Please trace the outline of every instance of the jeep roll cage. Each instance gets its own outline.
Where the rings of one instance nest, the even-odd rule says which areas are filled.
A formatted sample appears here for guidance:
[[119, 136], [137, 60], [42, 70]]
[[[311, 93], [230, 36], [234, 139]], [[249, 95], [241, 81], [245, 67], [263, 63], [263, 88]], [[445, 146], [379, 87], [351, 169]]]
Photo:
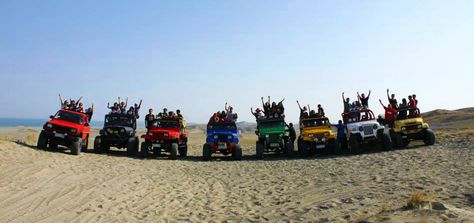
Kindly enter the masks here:
[[130, 127], [134, 129], [136, 129], [136, 119], [135, 115], [123, 114], [107, 114], [109, 115], [105, 115], [104, 127], [111, 126], [125, 126]]
[[210, 130], [236, 130], [237, 128], [236, 123], [234, 122], [209, 122], [207, 125], [207, 129]]
[[342, 113], [343, 120], [344, 124], [348, 124], [360, 122], [365, 121], [375, 120], [375, 116], [373, 112], [369, 109], [362, 109], [360, 110], [355, 110], [347, 112]]
[[[416, 118], [421, 117], [421, 113], [419, 109], [420, 108], [414, 107], [405, 107], [407, 108], [402, 108], [397, 110], [397, 120], [403, 120], [412, 118]], [[406, 114], [404, 118], [404, 115], [400, 115], [400, 112], [407, 112], [404, 114]]]
[[326, 117], [320, 117], [316, 118], [304, 118], [300, 120], [300, 122], [301, 128], [308, 127], [326, 126], [330, 125], [329, 119]]

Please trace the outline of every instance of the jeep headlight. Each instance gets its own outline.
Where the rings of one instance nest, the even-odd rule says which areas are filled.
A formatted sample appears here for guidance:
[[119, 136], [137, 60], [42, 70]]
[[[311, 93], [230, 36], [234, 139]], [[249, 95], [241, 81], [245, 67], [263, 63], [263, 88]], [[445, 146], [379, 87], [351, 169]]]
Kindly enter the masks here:
[[361, 131], [361, 132], [365, 129], [362, 127], [363, 126], [359, 127], [359, 131]]
[[378, 125], [376, 124], [374, 124], [373, 127], [374, 130], [378, 128]]
[[48, 128], [53, 128], [53, 125], [49, 123], [45, 126]]
[[324, 142], [327, 140], [324, 138], [322, 138], [321, 141]]
[[170, 136], [169, 135], [166, 131], [163, 135], [166, 137]]
[[329, 134], [330, 133], [326, 132], [324, 134], [325, 137], [329, 136]]
[[152, 132], [148, 132], [147, 135], [152, 136], [153, 136], [153, 133]]
[[283, 137], [283, 134], [280, 134], [279, 137]]
[[120, 133], [124, 133], [125, 131], [126, 130], [122, 129], [121, 128]]
[[401, 130], [404, 131], [406, 130], [406, 127], [402, 127]]
[[232, 140], [232, 136], [230, 135], [226, 138], [230, 140], [231, 138]]
[[421, 128], [422, 128], [422, 125], [421, 124], [416, 127]]
[[214, 135], [213, 139], [214, 137], [214, 139], [218, 139], [218, 135]]
[[267, 134], [267, 135], [264, 136], [267, 138], [269, 138], [271, 136]]
[[72, 133], [76, 133], [77, 131], [78, 130], [74, 128], [69, 131]]
[[308, 134], [308, 137], [313, 138], [314, 138], [314, 134]]

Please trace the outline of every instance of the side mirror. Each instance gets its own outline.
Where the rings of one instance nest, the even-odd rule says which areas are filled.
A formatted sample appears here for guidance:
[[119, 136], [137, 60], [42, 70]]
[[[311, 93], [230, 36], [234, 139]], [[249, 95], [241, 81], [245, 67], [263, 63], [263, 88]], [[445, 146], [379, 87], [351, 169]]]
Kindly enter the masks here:
[[51, 120], [52, 119], [55, 117], [52, 115], [49, 116]]

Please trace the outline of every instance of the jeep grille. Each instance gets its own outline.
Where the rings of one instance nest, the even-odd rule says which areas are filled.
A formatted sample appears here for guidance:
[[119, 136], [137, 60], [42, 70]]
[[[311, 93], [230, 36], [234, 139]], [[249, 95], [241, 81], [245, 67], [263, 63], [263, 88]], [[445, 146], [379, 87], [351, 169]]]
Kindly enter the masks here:
[[68, 133], [70, 130], [70, 128], [57, 125], [53, 125], [53, 128], [52, 129], [57, 132], [64, 133]]
[[364, 126], [364, 135], [373, 135], [374, 133], [374, 131], [373, 126]]

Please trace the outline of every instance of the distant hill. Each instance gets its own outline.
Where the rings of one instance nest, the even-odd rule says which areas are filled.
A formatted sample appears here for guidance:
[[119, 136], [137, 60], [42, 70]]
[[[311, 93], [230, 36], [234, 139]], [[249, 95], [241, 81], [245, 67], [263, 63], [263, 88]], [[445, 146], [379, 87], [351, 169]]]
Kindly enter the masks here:
[[423, 113], [423, 116], [426, 122], [427, 122], [434, 128], [464, 128], [464, 129], [468, 128], [473, 129], [474, 127], [474, 107], [470, 107], [468, 108], [464, 108], [456, 110], [449, 110], [439, 109]]

